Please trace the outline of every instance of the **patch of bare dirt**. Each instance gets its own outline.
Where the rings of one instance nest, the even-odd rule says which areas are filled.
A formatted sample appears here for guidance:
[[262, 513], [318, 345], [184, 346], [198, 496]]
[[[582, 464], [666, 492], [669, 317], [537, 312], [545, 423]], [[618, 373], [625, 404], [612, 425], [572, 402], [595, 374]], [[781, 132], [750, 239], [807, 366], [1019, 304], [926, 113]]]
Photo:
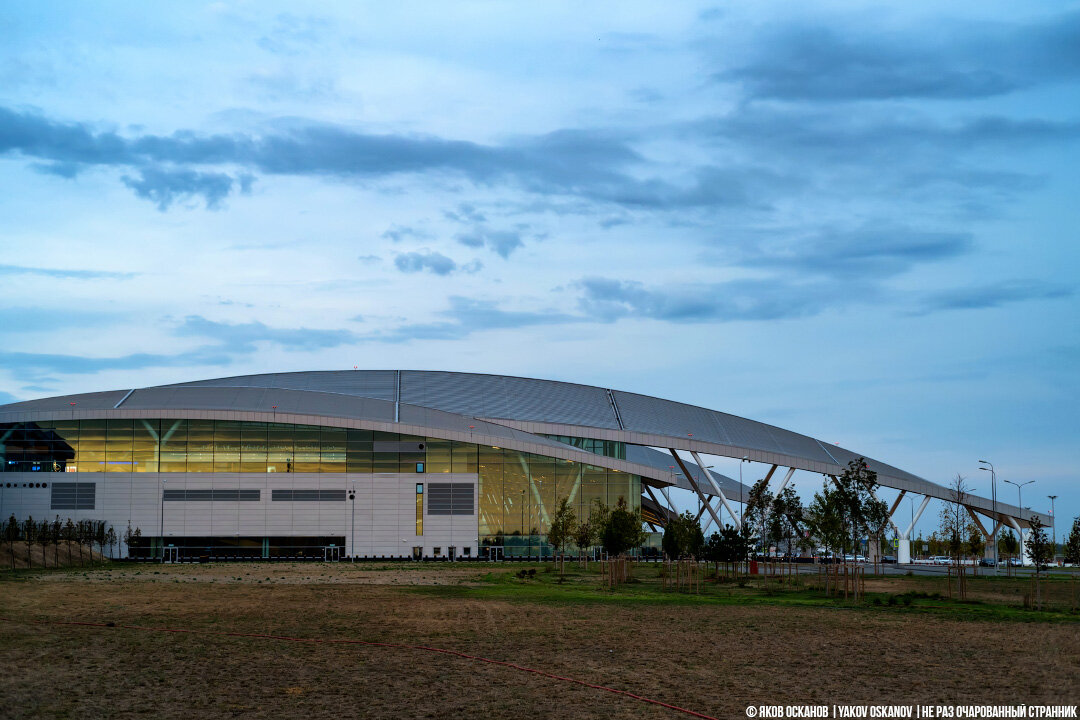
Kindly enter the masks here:
[[[743, 717], [747, 704], [832, 703], [962, 704], [1075, 703], [1080, 679], [1080, 625], [976, 622], [841, 609], [757, 606], [578, 603], [490, 600], [455, 592], [401, 587], [388, 580], [478, 574], [476, 568], [370, 570], [323, 567], [238, 566], [169, 568], [167, 575], [133, 574], [64, 573], [27, 581], [0, 583], [1, 614], [20, 619], [65, 620], [429, 645], [511, 662], [625, 690], [720, 717]], [[501, 667], [417, 650], [65, 626], [0, 623], [0, 696], [9, 717], [314, 718], [370, 717], [503, 718], [667, 718], [681, 715], [610, 694]], [[234, 578], [258, 573], [263, 581], [226, 581], [229, 571]], [[332, 581], [315, 572], [354, 579]], [[385, 581], [366, 582], [366, 573]]]

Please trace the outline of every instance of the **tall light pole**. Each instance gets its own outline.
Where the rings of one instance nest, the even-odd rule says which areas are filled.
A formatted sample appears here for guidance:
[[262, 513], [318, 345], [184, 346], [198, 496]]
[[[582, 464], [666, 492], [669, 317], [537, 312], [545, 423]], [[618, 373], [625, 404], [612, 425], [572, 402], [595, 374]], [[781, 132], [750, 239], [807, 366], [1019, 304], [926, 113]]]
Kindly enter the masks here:
[[351, 507], [350, 554], [350, 558], [351, 562], [355, 562], [355, 554], [356, 550], [355, 543], [355, 479], [354, 477], [348, 496], [350, 501]]
[[[1004, 482], [1016, 486], [1018, 491], [1018, 505], [1022, 519], [1023, 506], [1022, 503], [1022, 487], [1036, 481], [1032, 480], [1022, 483], [1017, 483], [1006, 479]], [[1021, 528], [1020, 535], [1020, 559], [1021, 565], [1023, 565], [1025, 553], [1023, 532]]]
[[994, 517], [992, 519], [992, 531], [991, 542], [993, 546], [994, 568], [994, 574], [998, 576], [998, 560], [997, 533], [1001, 523], [997, 515], [996, 502], [996, 472], [993, 464], [988, 461], [983, 460], [979, 460], [979, 463], [990, 467], [980, 467], [980, 470], [991, 472], [992, 480], [992, 501]]
[[1056, 540], [1056, 519], [1054, 513], [1054, 502], [1057, 496], [1055, 495], [1048, 495], [1048, 498], [1051, 499], [1052, 506], [1051, 513], [1051, 518], [1054, 523], [1052, 527], [1053, 546], [1052, 544], [1053, 552], [1053, 560], [1056, 564], [1056, 553], [1057, 549]]
[[166, 479], [162, 477], [161, 500], [160, 527], [160, 545], [161, 561], [163, 564], [165, 559], [164, 544], [164, 531], [163, 527], [164, 519], [164, 496]]

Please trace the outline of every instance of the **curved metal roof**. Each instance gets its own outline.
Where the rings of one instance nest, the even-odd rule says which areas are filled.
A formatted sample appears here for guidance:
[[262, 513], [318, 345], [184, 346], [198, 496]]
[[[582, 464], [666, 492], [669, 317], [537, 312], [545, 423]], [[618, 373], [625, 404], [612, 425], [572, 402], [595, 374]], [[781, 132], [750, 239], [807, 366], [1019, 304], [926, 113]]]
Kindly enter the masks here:
[[[0, 420], [27, 413], [54, 413], [75, 408], [75, 412], [115, 411], [119, 417], [135, 411], [214, 411], [276, 417], [281, 421], [319, 424], [319, 417], [351, 418], [369, 423], [413, 425], [438, 430], [441, 437], [454, 437], [472, 424], [476, 440], [544, 453], [579, 461], [584, 454], [595, 464], [616, 467], [609, 458], [602, 459], [539, 436], [551, 434], [620, 441], [632, 445], [666, 448], [739, 458], [830, 475], [842, 473], [848, 462], [863, 455], [789, 430], [710, 409], [624, 391], [566, 382], [497, 375], [436, 371], [392, 370], [348, 370], [261, 374], [212, 379], [156, 387], [35, 400], [0, 406]], [[948, 488], [876, 460], [865, 458], [883, 485], [949, 501]], [[622, 461], [620, 469], [680, 485], [659, 455], [637, 454], [632, 462]], [[996, 514], [1025, 520], [1033, 513], [998, 502]], [[964, 503], [990, 517], [991, 500], [968, 495]], [[286, 414], [307, 420], [284, 420]], [[721, 484], [735, 482], [718, 476]]]

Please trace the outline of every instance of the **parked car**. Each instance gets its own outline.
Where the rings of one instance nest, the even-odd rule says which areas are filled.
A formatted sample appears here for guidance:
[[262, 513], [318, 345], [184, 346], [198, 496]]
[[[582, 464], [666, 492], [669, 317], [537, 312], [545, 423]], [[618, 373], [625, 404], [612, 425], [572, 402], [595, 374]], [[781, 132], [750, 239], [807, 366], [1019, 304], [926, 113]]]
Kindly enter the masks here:
[[995, 567], [995, 560], [992, 558], [983, 558], [979, 560], [978, 565], [982, 567]]
[[897, 560], [896, 556], [889, 555], [885, 555], [881, 557], [881, 564], [896, 564]]
[[942, 556], [931, 556], [928, 560], [934, 565], [948, 565], [952, 563], [952, 559], [948, 556]]

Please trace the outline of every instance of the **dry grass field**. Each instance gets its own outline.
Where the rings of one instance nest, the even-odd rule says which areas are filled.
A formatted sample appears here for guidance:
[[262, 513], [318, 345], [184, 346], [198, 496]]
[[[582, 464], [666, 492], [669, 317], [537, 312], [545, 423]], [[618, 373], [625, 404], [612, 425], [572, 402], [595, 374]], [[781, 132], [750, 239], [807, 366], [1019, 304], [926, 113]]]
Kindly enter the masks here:
[[[688, 716], [617, 695], [500, 666], [413, 649], [134, 630], [120, 625], [427, 645], [505, 661], [639, 694], [717, 717], [743, 717], [747, 704], [826, 703], [1078, 703], [1080, 696], [1080, 617], [1069, 613], [1034, 613], [918, 597], [910, 606], [844, 603], [804, 589], [787, 592], [707, 583], [699, 595], [668, 593], [644, 570], [641, 582], [611, 591], [601, 588], [596, 575], [574, 569], [563, 584], [543, 565], [532, 580], [515, 577], [520, 566], [425, 565], [222, 564], [198, 566], [129, 565], [0, 574], [0, 642], [0, 715], [5, 717], [318, 718], [655, 718]], [[905, 577], [873, 582], [881, 597], [904, 590]], [[29, 624], [31, 620], [114, 623], [117, 627]]]

